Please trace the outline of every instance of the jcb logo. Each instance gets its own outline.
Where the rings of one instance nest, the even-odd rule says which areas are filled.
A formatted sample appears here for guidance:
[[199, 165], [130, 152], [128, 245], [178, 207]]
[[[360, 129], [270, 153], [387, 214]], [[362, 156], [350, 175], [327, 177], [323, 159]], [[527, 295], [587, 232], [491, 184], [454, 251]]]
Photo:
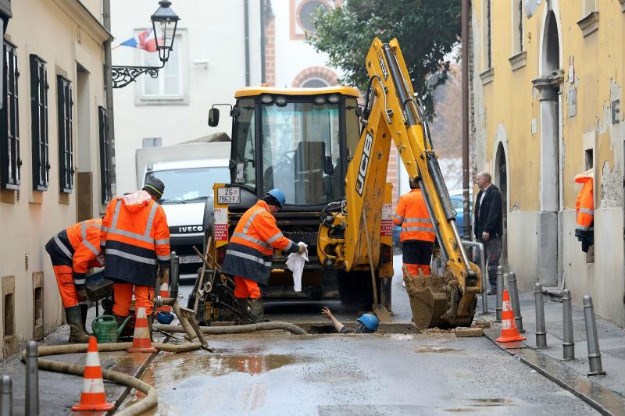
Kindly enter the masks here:
[[356, 186], [356, 190], [359, 195], [362, 196], [364, 189], [366, 176], [370, 160], [370, 156], [372, 145], [373, 140], [373, 136], [369, 133], [367, 133], [364, 143], [363, 154], [359, 165], [359, 169]]

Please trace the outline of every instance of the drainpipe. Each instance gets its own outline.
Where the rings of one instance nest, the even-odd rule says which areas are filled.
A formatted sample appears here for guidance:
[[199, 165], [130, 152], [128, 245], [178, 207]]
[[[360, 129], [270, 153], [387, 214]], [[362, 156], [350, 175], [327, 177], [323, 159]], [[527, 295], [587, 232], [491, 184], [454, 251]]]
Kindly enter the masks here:
[[250, 87], [250, 40], [249, 17], [249, 0], [244, 0], [244, 35], [245, 57], [245, 85]]
[[266, 15], [265, 11], [266, 9], [265, 4], [265, 0], [261, 0], [260, 5], [260, 47], [261, 69], [261, 84], [264, 84], [266, 81], [266, 63], [265, 48], [266, 44], [265, 29], [265, 19]]
[[471, 207], [469, 205], [469, 185], [470, 180], [469, 169], [469, 42], [469, 24], [470, 0], [462, 0], [461, 32], [462, 40], [462, 136], [463, 193], [463, 213], [464, 215], [463, 234], [466, 239], [471, 239], [472, 234], [470, 218]]
[[[114, 159], [115, 161], [115, 145], [114, 122], [113, 94], [112, 79], [112, 62], [111, 45], [112, 39], [108, 38], [104, 43], [105, 58], [104, 67], [105, 95], [106, 99], [107, 119], [107, 129], [110, 145], [110, 165], [109, 178], [112, 190], [112, 195], [116, 195], [116, 181]], [[103, 0], [103, 24], [109, 33], [111, 33], [110, 6], [110, 0]]]

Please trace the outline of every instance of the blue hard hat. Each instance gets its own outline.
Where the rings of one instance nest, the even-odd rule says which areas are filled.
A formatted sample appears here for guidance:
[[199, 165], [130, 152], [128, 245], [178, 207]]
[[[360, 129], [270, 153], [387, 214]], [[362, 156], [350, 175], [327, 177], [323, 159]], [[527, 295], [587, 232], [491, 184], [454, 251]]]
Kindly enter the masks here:
[[269, 191], [268, 194], [272, 196], [276, 199], [280, 206], [280, 208], [284, 208], [283, 207], [286, 203], [286, 198], [284, 192], [279, 189], [276, 188]]
[[171, 313], [167, 313], [159, 311], [157, 315], [157, 321], [162, 324], [166, 325], [171, 324], [175, 316]]
[[378, 319], [374, 314], [366, 313], [357, 318], [357, 321], [363, 324], [367, 329], [372, 331], [376, 331], [379, 325], [379, 321]]

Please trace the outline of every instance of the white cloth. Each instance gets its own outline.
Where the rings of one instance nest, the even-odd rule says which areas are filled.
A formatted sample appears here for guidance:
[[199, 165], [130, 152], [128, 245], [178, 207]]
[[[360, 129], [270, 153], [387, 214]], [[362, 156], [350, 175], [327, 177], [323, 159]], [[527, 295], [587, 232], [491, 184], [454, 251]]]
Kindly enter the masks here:
[[[291, 253], [288, 257], [286, 263], [287, 267], [293, 272], [294, 291], [301, 292], [302, 288], [301, 281], [305, 262], [309, 261], [307, 248], [306, 248], [303, 254], [295, 253]], [[306, 243], [301, 242], [297, 245], [302, 245], [305, 247], [307, 247]]]

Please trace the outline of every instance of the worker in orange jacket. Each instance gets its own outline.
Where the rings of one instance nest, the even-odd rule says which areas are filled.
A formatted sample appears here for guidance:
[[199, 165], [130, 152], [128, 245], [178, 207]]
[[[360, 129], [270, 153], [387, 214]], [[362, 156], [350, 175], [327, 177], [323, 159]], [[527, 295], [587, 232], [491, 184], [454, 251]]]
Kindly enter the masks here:
[[74, 224], [58, 233], [46, 243], [45, 248], [51, 259], [67, 321], [70, 327], [69, 342], [76, 342], [83, 343], [88, 341], [88, 336], [85, 329], [85, 325], [88, 311], [87, 296], [85, 287], [87, 270], [92, 267], [99, 267], [103, 265], [100, 256], [100, 234], [102, 219], [92, 219]]
[[406, 271], [412, 275], [419, 275], [419, 271], [425, 276], [429, 276], [431, 272], [430, 268], [431, 258], [436, 237], [431, 219], [421, 190], [419, 184], [420, 177], [418, 176], [410, 180], [411, 191], [401, 196], [397, 205], [395, 214], [393, 220], [394, 224], [401, 226], [400, 239], [402, 243], [402, 249], [403, 265]]
[[169, 229], [164, 211], [156, 201], [162, 197], [165, 188], [163, 182], [152, 176], [146, 182], [142, 190], [114, 198], [108, 205], [103, 221], [100, 242], [105, 255], [106, 269], [106, 277], [114, 281], [113, 292], [114, 301], [113, 312], [119, 325], [129, 316], [133, 293], [135, 298], [135, 308], [144, 307], [151, 327], [153, 320], [153, 304], [157, 274], [161, 274], [162, 283], [168, 283], [170, 258]]
[[235, 286], [234, 295], [237, 301], [237, 308], [240, 318], [239, 323], [256, 323], [263, 320], [263, 306], [259, 284], [267, 284], [269, 280], [274, 248], [287, 253], [304, 253], [306, 247], [304, 243], [296, 243], [284, 236], [278, 227], [273, 214], [283, 207], [287, 201], [283, 192], [278, 189], [271, 189], [264, 198], [259, 200], [243, 214], [237, 225], [229, 242], [222, 269], [223, 273], [233, 276]]
[[593, 227], [594, 219], [594, 197], [593, 190], [594, 172], [592, 168], [580, 174], [576, 175], [575, 182], [583, 184], [577, 196], [576, 203], [577, 227], [576, 225], [575, 235], [582, 244], [582, 251], [587, 252], [594, 241], [594, 231]]

